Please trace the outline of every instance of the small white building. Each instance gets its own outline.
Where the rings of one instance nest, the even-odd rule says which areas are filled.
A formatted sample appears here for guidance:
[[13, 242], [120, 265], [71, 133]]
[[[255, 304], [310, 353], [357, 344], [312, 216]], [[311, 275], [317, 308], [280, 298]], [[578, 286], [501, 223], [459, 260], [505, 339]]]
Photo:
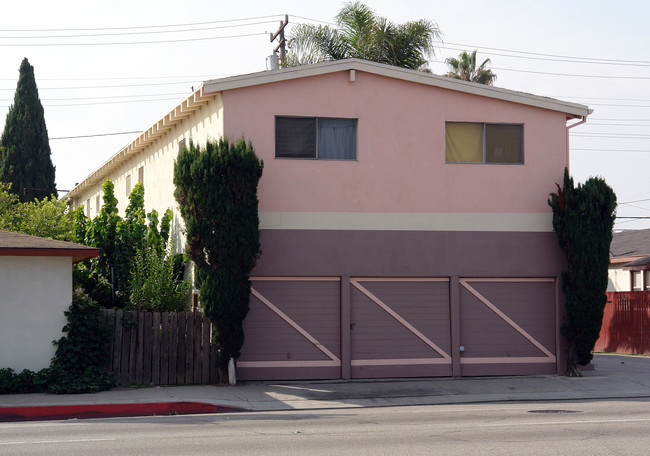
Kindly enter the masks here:
[[608, 292], [641, 291], [650, 290], [650, 229], [643, 230], [633, 230], [614, 233], [610, 249], [610, 264], [609, 269]]
[[63, 336], [62, 329], [66, 323], [64, 312], [70, 307], [72, 300], [72, 266], [74, 262], [97, 256], [99, 249], [71, 243], [0, 230], [0, 368], [10, 368], [17, 372], [27, 369], [35, 371], [48, 367], [55, 352], [55, 347], [52, 342]]

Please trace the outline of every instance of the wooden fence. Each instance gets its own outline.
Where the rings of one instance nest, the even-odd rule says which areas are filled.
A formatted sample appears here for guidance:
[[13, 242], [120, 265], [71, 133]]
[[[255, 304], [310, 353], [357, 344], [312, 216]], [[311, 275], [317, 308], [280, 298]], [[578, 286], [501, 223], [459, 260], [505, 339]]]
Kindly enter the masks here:
[[110, 348], [110, 357], [108, 369], [112, 371], [121, 385], [139, 384], [150, 385], [212, 384], [218, 382], [218, 373], [215, 365], [216, 349], [211, 343], [212, 326], [207, 318], [200, 312], [146, 312], [126, 311], [110, 309], [102, 311], [106, 323], [113, 335]]
[[639, 291], [637, 292], [608, 292], [605, 310], [599, 338], [594, 347], [594, 351], [605, 352], [613, 352], [625, 354], [650, 354], [650, 291]]

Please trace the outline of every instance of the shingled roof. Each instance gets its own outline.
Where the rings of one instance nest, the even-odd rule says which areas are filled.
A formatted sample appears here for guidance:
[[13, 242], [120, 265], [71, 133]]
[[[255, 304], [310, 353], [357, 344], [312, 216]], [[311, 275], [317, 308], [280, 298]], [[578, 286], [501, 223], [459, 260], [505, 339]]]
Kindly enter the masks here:
[[614, 259], [618, 257], [642, 257], [650, 255], [650, 229], [645, 229], [643, 230], [631, 230], [614, 233], [612, 242], [610, 248], [610, 256]]
[[100, 249], [79, 244], [34, 236], [7, 231], [0, 230], [0, 256], [43, 256], [72, 257], [74, 262], [94, 257], [99, 254]]

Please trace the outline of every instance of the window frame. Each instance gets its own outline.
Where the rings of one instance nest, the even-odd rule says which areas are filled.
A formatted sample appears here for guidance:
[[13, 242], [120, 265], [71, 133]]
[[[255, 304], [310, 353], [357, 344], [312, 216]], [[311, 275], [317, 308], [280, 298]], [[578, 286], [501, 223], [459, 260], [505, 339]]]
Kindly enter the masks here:
[[[358, 142], [359, 138], [358, 129], [359, 125], [358, 118], [352, 117], [336, 117], [314, 116], [277, 115], [274, 115], [274, 159], [304, 160], [339, 161], [358, 161], [359, 151], [359, 147]], [[278, 119], [314, 119], [314, 156], [298, 156], [278, 155]], [[345, 120], [354, 122], [353, 158], [345, 158], [319, 157], [319, 132], [321, 120]]]
[[[503, 165], [520, 166], [525, 165], [525, 123], [494, 122], [484, 122], [462, 121], [445, 121], [445, 164], [463, 164], [486, 165]], [[447, 140], [447, 126], [450, 124], [475, 124], [481, 126], [482, 156], [482, 161], [451, 161], [448, 159]], [[499, 126], [515, 126], [521, 128], [521, 161], [511, 162], [487, 161], [487, 128], [492, 125]]]

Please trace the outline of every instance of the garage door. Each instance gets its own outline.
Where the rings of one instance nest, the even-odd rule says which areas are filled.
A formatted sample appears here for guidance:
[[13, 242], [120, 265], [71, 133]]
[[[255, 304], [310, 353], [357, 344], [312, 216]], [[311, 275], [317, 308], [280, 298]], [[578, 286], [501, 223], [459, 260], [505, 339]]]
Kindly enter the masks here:
[[556, 292], [555, 279], [477, 279], [465, 278], [460, 280], [460, 333], [461, 355], [461, 376], [481, 375], [512, 375], [550, 373], [556, 372]]
[[431, 278], [351, 278], [350, 283], [351, 324], [350, 329], [351, 359], [351, 372], [353, 378], [448, 376], [452, 375], [450, 349], [449, 279]]
[[251, 279], [252, 289], [249, 314], [244, 322], [245, 340], [241, 355], [237, 363], [238, 378], [242, 380], [303, 379], [339, 379], [341, 374], [340, 299], [340, 278], [260, 277]]

